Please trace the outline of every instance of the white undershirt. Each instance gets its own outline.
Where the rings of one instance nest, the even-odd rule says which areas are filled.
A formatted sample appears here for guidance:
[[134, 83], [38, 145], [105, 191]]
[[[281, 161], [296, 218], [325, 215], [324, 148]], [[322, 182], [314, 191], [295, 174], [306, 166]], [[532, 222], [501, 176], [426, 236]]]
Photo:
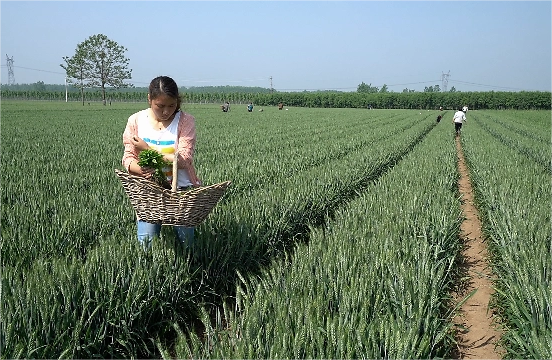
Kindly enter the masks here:
[[[177, 140], [178, 126], [181, 113], [180, 111], [176, 113], [172, 122], [165, 129], [159, 130], [155, 129], [151, 124], [151, 114], [149, 109], [141, 111], [138, 115], [137, 122], [138, 136], [144, 140], [148, 144], [150, 148], [154, 149], [164, 154], [174, 154], [177, 146]], [[178, 180], [177, 187], [184, 187], [191, 186], [192, 184], [185, 169], [180, 169], [179, 167], [177, 176]], [[172, 180], [172, 166], [164, 169], [169, 184]]]

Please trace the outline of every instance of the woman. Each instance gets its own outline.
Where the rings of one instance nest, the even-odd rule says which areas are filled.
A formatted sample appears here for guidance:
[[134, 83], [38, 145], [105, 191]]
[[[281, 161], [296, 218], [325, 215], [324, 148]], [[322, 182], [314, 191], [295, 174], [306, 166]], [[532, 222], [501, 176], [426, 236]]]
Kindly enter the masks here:
[[[181, 111], [181, 99], [176, 82], [172, 78], [165, 76], [159, 76], [152, 80], [149, 86], [148, 97], [149, 108], [140, 111], [130, 116], [123, 134], [124, 154], [121, 162], [130, 174], [151, 178], [155, 169], [138, 166], [139, 154], [142, 150], [150, 148], [157, 150], [164, 155], [164, 159], [172, 164], [175, 152], [178, 153], [177, 164], [178, 172], [177, 177], [179, 190], [189, 187], [196, 187], [201, 186], [201, 182], [197, 176], [193, 162], [193, 157], [196, 140], [195, 119], [192, 115]], [[150, 248], [153, 237], [160, 237], [161, 224], [145, 222], [137, 218], [137, 231], [138, 239], [146, 248]], [[174, 226], [175, 233], [179, 240], [186, 246], [192, 245], [194, 238], [194, 228], [179, 226]], [[170, 183], [172, 180], [172, 168], [167, 168], [165, 172]]]

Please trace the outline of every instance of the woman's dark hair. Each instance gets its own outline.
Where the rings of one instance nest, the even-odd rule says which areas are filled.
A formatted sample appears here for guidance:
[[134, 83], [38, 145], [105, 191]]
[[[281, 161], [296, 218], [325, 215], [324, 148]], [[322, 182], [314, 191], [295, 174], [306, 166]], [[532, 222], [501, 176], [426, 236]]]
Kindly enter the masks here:
[[149, 87], [149, 91], [150, 99], [154, 99], [163, 94], [168, 96], [177, 100], [177, 104], [176, 111], [180, 111], [181, 101], [182, 101], [179, 92], [178, 87], [176, 83], [171, 77], [165, 76], [158, 76], [151, 81]]

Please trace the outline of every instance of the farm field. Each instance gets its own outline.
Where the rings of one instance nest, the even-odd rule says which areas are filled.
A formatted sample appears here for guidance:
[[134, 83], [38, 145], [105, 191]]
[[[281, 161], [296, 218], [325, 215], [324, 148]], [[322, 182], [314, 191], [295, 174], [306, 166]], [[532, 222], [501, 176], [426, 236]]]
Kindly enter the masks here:
[[520, 113], [493, 111], [473, 114], [473, 131], [466, 132], [462, 139], [464, 154], [469, 165], [477, 204], [483, 225], [483, 231], [489, 250], [493, 271], [496, 275], [494, 305], [502, 320], [503, 335], [502, 340], [506, 347], [509, 357], [537, 359], [551, 357], [552, 345], [547, 338], [552, 338], [552, 292], [551, 221], [551, 170], [550, 119], [543, 116], [539, 122], [537, 113], [522, 114], [525, 121], [520, 121]]
[[[147, 102], [108, 105], [55, 102], [3, 101], [1, 109], [2, 259], [2, 358], [82, 358], [101, 357], [130, 358], [187, 357], [222, 358], [449, 358], [455, 348], [453, 319], [456, 304], [450, 298], [460, 279], [457, 267], [462, 247], [459, 230], [461, 220], [456, 151], [450, 110], [439, 124], [434, 121], [439, 111], [291, 108], [281, 111], [274, 107], [248, 113], [243, 105], [223, 114], [217, 105], [185, 104], [184, 110], [196, 116], [198, 135], [195, 163], [204, 185], [231, 180], [231, 187], [208, 219], [196, 229], [197, 245], [189, 252], [174, 245], [169, 228], [147, 254], [137, 244], [134, 212], [113, 169], [121, 169], [122, 135], [128, 115], [147, 106]], [[506, 358], [551, 358], [549, 339], [552, 335], [550, 207], [551, 155], [550, 111], [489, 111], [470, 111], [460, 140], [469, 166], [497, 281], [494, 308], [502, 320]]]

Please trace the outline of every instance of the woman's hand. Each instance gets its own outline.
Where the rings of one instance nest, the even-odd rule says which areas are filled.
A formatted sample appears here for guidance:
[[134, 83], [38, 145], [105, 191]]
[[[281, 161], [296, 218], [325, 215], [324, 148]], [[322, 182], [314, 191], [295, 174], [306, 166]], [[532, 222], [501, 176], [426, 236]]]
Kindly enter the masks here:
[[191, 167], [193, 168], [189, 169], [189, 177], [193, 187], [201, 187], [202, 185], [202, 183], [196, 173], [195, 168]]
[[155, 171], [155, 169], [154, 168], [146, 167], [140, 167], [140, 171], [139, 175], [149, 180], [151, 180], [152, 177]]
[[152, 175], [154, 174], [155, 170], [154, 168], [146, 167], [142, 167], [138, 165], [138, 161], [132, 161], [128, 169], [129, 173], [130, 173], [134, 175], [141, 176], [147, 179], [151, 179]]
[[135, 147], [138, 151], [141, 151], [149, 148], [149, 145], [142, 139], [137, 136], [133, 136], [130, 141]]

